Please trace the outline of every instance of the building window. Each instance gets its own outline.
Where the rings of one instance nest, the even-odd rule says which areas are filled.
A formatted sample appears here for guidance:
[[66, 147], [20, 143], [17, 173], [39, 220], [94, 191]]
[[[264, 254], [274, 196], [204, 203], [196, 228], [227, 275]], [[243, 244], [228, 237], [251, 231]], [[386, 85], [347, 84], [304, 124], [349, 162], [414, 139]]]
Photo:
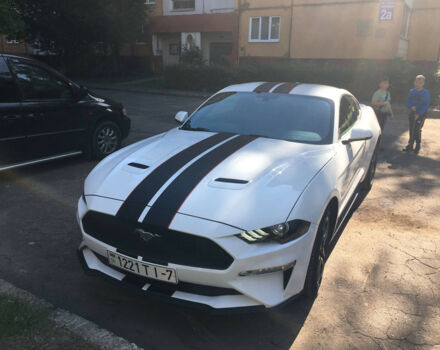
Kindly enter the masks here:
[[405, 4], [404, 10], [402, 23], [401, 32], [400, 34], [402, 38], [407, 39], [408, 39], [409, 33], [410, 24], [411, 12], [410, 8], [406, 5]]
[[11, 37], [6, 37], [6, 43], [10, 45], [17, 44], [21, 43], [20, 42], [17, 38]]
[[265, 16], [261, 17], [251, 17], [250, 21], [249, 42], [278, 42], [280, 39], [280, 25], [281, 17], [277, 16]]
[[195, 8], [195, 0], [173, 0], [173, 9], [176, 10], [194, 10]]
[[145, 5], [152, 5], [156, 4], [156, 1], [154, 0], [145, 0]]

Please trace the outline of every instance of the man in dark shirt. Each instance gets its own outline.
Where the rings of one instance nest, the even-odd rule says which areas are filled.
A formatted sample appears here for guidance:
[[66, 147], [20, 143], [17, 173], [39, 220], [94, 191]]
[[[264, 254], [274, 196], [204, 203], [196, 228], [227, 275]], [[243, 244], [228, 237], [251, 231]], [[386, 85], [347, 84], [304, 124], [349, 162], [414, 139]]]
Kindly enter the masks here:
[[[428, 90], [424, 89], [425, 79], [424, 75], [418, 75], [415, 80], [414, 84], [415, 88], [410, 90], [406, 103], [406, 107], [410, 110], [409, 119], [409, 140], [408, 144], [404, 149], [405, 152], [409, 152], [414, 151], [415, 155], [419, 153], [421, 146], [421, 131], [425, 121], [430, 103], [430, 94]], [[414, 141], [416, 145], [414, 149]]]

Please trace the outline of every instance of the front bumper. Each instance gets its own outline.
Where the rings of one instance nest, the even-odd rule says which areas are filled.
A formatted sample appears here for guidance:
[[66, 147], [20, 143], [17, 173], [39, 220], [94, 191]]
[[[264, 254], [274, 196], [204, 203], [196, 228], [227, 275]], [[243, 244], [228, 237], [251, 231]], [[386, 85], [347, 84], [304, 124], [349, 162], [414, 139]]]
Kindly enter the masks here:
[[[81, 221], [88, 210], [96, 210], [95, 205], [99, 204], [102, 210], [102, 200], [97, 197], [89, 197], [87, 205], [81, 198], [78, 207], [78, 221], [82, 232], [83, 240], [79, 248], [79, 256], [85, 271], [89, 274], [94, 274], [137, 289], [141, 293], [161, 297], [179, 303], [197, 304], [203, 308], [214, 309], [264, 308], [271, 308], [284, 303], [302, 292], [307, 271], [308, 263], [316, 229], [315, 225], [311, 226], [308, 233], [297, 240], [283, 245], [276, 243], [270, 243], [258, 245], [250, 245], [234, 236], [236, 230], [228, 226], [206, 220], [180, 215], [175, 221], [177, 231], [192, 232], [196, 235], [200, 232], [211, 232], [210, 238], [234, 258], [232, 264], [226, 269], [221, 270], [179, 265], [168, 262], [167, 266], [176, 269], [179, 280], [178, 285], [172, 285], [138, 276], [109, 266], [107, 262], [107, 251], [118, 252], [118, 247], [112, 246], [97, 239], [85, 232]], [[291, 264], [295, 262], [295, 267], [285, 271], [280, 271], [256, 275], [240, 276], [240, 272]], [[110, 209], [112, 204], [107, 205], [109, 214], [115, 211]]]

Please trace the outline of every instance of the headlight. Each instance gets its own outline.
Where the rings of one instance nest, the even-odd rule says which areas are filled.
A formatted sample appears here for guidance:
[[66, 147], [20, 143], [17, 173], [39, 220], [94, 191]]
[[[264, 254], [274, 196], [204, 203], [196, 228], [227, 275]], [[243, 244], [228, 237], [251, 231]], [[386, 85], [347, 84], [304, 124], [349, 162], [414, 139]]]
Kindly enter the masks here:
[[276, 241], [282, 244], [298, 238], [305, 234], [309, 229], [311, 223], [303, 220], [294, 220], [292, 221], [276, 225], [261, 229], [245, 231], [237, 235], [237, 237], [250, 244], [259, 243], [270, 241]]
[[124, 116], [128, 116], [127, 113], [126, 109], [124, 108], [122, 109], [122, 113]]

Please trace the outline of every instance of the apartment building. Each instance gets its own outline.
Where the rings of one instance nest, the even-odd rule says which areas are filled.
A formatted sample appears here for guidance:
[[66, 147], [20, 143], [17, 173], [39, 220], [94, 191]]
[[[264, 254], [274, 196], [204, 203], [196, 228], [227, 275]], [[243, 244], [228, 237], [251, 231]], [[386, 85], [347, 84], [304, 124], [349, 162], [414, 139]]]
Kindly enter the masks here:
[[218, 63], [225, 60], [236, 64], [238, 56], [238, 20], [234, 0], [151, 0], [146, 2], [151, 6], [149, 20], [149, 30], [152, 35], [152, 47], [156, 69], [161, 65], [166, 66], [178, 64], [181, 51], [186, 45], [195, 45], [203, 51], [203, 58], [206, 63]]
[[9, 38], [5, 35], [0, 35], [0, 52], [4, 52], [14, 54], [26, 54], [28, 51], [28, 46], [25, 42], [17, 40], [13, 38]]
[[239, 57], [241, 61], [251, 60], [298, 59], [337, 60], [357, 60], [361, 59], [390, 60], [396, 57], [413, 60], [421, 60], [434, 62], [439, 59], [440, 39], [440, 0], [270, 0], [236, 0], [239, 22]]

